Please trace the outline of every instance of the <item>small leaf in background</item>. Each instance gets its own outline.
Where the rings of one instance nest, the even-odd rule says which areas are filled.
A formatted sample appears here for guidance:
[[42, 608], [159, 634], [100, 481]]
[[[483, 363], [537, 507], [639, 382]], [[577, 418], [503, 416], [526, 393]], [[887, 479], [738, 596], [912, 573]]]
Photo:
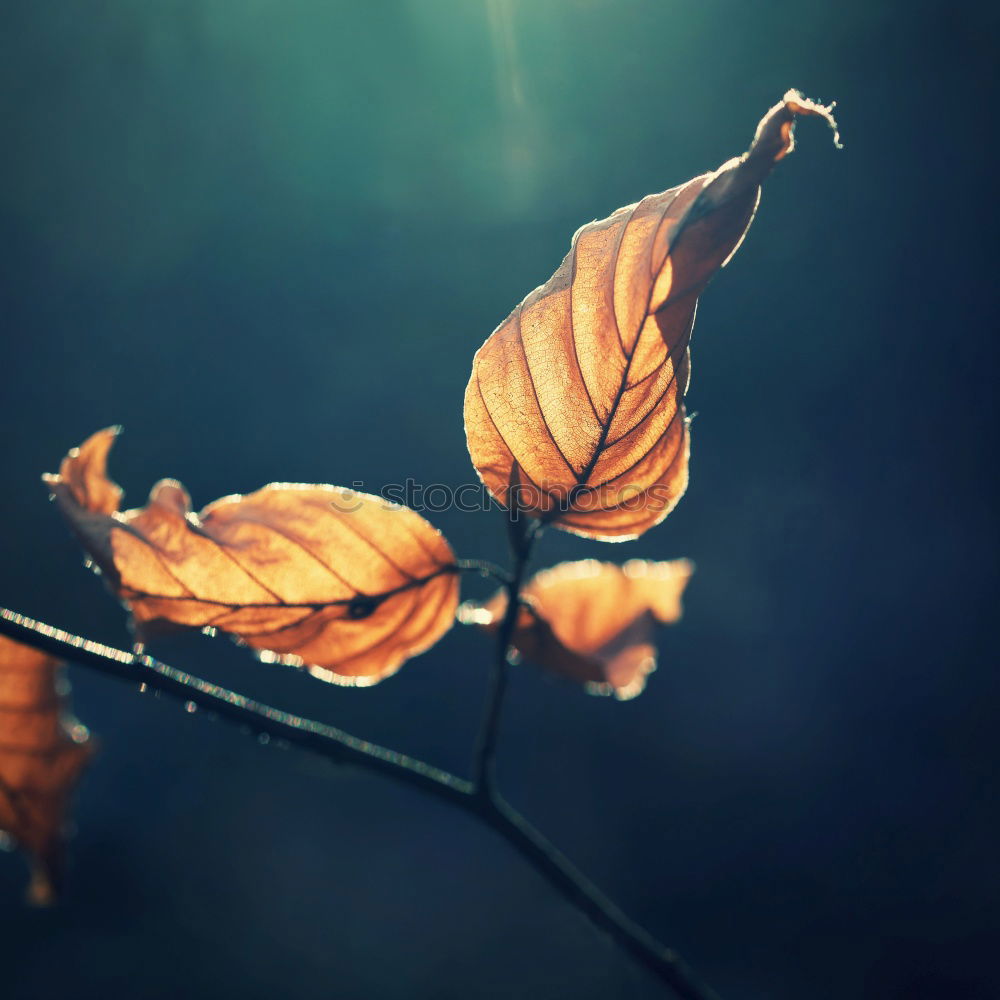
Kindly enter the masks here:
[[[647, 675], [656, 668], [655, 625], [675, 623], [682, 615], [681, 597], [694, 568], [688, 560], [660, 561], [630, 560], [621, 566], [590, 560], [563, 563], [539, 573], [522, 590], [523, 605], [520, 609], [511, 643], [525, 658], [553, 672], [584, 684], [590, 693], [613, 694], [620, 699], [632, 698], [643, 690]], [[507, 610], [507, 594], [501, 590], [484, 606], [462, 605], [460, 619], [495, 631]]]
[[569, 254], [547, 283], [531, 292], [477, 352], [465, 399], [465, 425], [471, 460], [491, 493], [503, 505], [512, 504], [508, 491], [514, 489], [519, 509], [573, 533], [609, 541], [633, 538], [664, 519], [685, 492], [688, 480], [689, 431], [683, 401], [690, 375], [689, 343], [699, 294], [740, 245], [757, 208], [762, 180], [793, 147], [792, 125], [798, 115], [818, 115], [835, 128], [830, 110], [790, 92], [762, 119], [749, 151], [716, 170], [583, 226], [574, 236]]
[[65, 829], [67, 823], [70, 797], [93, 751], [86, 728], [66, 714], [68, 686], [62, 677], [62, 666], [54, 658], [0, 635], [0, 829], [31, 856], [34, 865], [27, 899], [37, 905], [47, 905], [55, 899], [61, 886], [64, 869]]
[[195, 514], [183, 486], [170, 479], [155, 484], [146, 507], [118, 512], [121, 491], [106, 477], [106, 460], [118, 429], [100, 430], [63, 460], [59, 474], [44, 477], [66, 518], [111, 587], [130, 609], [140, 640], [176, 628], [217, 629], [256, 649], [263, 660], [303, 666], [323, 680], [367, 686], [393, 673], [407, 659], [431, 647], [453, 624], [459, 586], [453, 553], [441, 534], [413, 511], [367, 494], [327, 485], [272, 484], [250, 494], [224, 497]]

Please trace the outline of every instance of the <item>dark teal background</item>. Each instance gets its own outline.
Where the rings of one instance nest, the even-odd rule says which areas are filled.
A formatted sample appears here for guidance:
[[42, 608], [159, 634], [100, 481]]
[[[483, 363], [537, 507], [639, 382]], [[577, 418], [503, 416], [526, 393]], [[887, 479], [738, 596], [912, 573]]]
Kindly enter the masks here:
[[[663, 635], [660, 667], [642, 698], [618, 705], [519, 668], [505, 717], [500, 768], [507, 794], [635, 917], [680, 951], [727, 1000], [983, 1000], [1000, 995], [997, 836], [995, 173], [989, 88], [999, 38], [995, 4], [583, 0], [92, 0], [88, 3], [5, 0], [0, 13], [0, 321], [3, 336], [0, 603], [97, 639], [127, 643], [123, 612], [91, 576], [38, 479], [95, 428], [124, 423], [111, 468], [135, 505], [159, 476], [183, 479], [198, 504], [271, 481], [464, 483], [470, 476], [460, 410], [473, 352], [524, 293], [550, 276], [578, 225], [717, 165], [746, 147], [760, 116], [791, 86], [839, 105], [845, 151], [814, 121], [799, 126], [800, 148], [774, 172], [746, 245], [703, 297], [693, 348], [691, 490], [670, 519], [638, 542], [612, 547], [548, 533], [538, 559], [691, 556], [698, 564], [683, 623]], [[434, 1000], [653, 998], [658, 990], [488, 831], [406, 789], [255, 742], [230, 728], [75, 668], [75, 706], [104, 748], [80, 792], [69, 891], [61, 908], [37, 913], [20, 907], [25, 870], [16, 856], [0, 857], [0, 954], [6, 1000], [203, 997]], [[254, 660], [224, 640], [179, 638], [155, 650], [173, 663], [464, 772], [484, 693], [487, 649], [477, 636], [458, 631], [375, 690], [339, 690]], [[463, 557], [503, 557], [499, 518], [449, 512], [432, 516]]]

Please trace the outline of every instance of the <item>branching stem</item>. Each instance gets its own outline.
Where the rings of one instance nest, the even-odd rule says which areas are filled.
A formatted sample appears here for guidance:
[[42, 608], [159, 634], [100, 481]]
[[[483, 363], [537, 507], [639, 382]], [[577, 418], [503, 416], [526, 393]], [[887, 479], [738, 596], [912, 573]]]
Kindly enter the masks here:
[[426, 792], [480, 819], [508, 842], [573, 905], [683, 1000], [718, 1000], [715, 994], [698, 980], [677, 955], [632, 921], [496, 791], [493, 773], [497, 725], [505, 682], [507, 656], [525, 567], [534, 536], [533, 528], [507, 585], [509, 598], [508, 610], [497, 636], [498, 654], [476, 759], [477, 779], [471, 782], [427, 763], [354, 736], [332, 726], [279, 710], [155, 660], [80, 637], [0, 607], [0, 634], [136, 686], [145, 685], [244, 726], [257, 734], [306, 749], [335, 762], [369, 769]]

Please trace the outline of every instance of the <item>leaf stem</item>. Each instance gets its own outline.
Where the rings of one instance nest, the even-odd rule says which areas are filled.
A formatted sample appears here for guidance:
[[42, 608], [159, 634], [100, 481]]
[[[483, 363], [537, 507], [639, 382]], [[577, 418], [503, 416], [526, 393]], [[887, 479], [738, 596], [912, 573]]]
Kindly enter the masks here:
[[[492, 778], [492, 760], [506, 668], [506, 654], [514, 620], [513, 615], [503, 645], [503, 667], [499, 683], [492, 685], [485, 730], [484, 783], [471, 782], [425, 762], [359, 738], [332, 726], [282, 711], [157, 661], [153, 657], [131, 653], [65, 632], [8, 609], [0, 608], [0, 634], [136, 686], [143, 684], [267, 736], [310, 751], [335, 762], [369, 769], [421, 790], [480, 819], [504, 839], [563, 896], [682, 1000], [718, 1000], [715, 993], [699, 982], [679, 957], [631, 920], [534, 827], [499, 795]], [[519, 593], [528, 554], [537, 531], [532, 529], [509, 586], [509, 594]], [[516, 599], [508, 606], [517, 609]]]
[[497, 564], [487, 560], [459, 559], [455, 564], [460, 571], [467, 572], [476, 572], [486, 578], [491, 578], [505, 585], [510, 585], [511, 576], [509, 572]]

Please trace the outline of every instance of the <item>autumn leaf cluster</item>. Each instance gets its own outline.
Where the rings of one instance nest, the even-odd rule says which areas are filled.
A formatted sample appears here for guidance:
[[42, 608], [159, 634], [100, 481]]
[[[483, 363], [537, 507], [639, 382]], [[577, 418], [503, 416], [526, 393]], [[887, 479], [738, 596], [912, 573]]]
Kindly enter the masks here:
[[[690, 344], [699, 295], [740, 246], [756, 212], [763, 180], [793, 146], [793, 123], [802, 114], [831, 119], [829, 110], [790, 91], [761, 121], [749, 151], [713, 170], [579, 228], [564, 259], [548, 281], [528, 294], [476, 352], [463, 411], [469, 452], [480, 479], [513, 519], [604, 541], [634, 539], [661, 522], [682, 498], [688, 483], [691, 429], [684, 402], [691, 375]], [[225, 632], [269, 661], [300, 666], [322, 680], [361, 686], [378, 682], [436, 643], [458, 621], [495, 631], [508, 613], [510, 594], [506, 588], [484, 604], [459, 605], [462, 564], [440, 532], [414, 510], [337, 486], [275, 483], [249, 494], [223, 497], [196, 513], [182, 484], [166, 478], [154, 486], [144, 507], [122, 510], [122, 492], [107, 475], [107, 460], [118, 430], [100, 430], [69, 452], [45, 483], [105, 584], [128, 610], [136, 641], [144, 643], [173, 628]], [[541, 571], [518, 592], [510, 643], [525, 659], [594, 691], [624, 698], [639, 694], [655, 664], [654, 627], [676, 621], [692, 566], [688, 561], [611, 563], [584, 560]], [[34, 893], [42, 901], [58, 881], [65, 803], [89, 753], [80, 731], [63, 720], [54, 662], [5, 640], [0, 647], [0, 825], [39, 860]]]

